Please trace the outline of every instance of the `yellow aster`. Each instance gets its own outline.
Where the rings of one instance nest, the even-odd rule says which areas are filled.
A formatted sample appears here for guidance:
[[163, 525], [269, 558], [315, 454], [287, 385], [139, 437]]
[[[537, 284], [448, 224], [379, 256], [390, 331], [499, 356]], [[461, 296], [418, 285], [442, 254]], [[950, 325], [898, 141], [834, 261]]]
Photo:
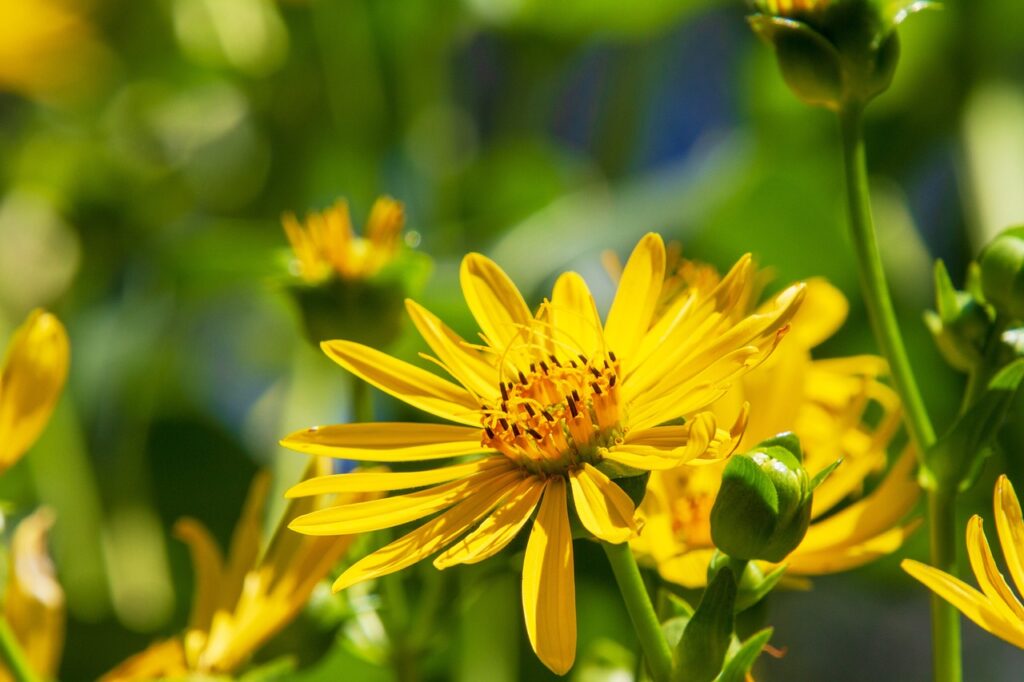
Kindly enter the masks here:
[[[968, 523], [966, 539], [970, 563], [981, 591], [942, 571], [913, 560], [904, 560], [901, 567], [959, 610], [980, 627], [992, 634], [1020, 648], [1024, 648], [1024, 608], [998, 568], [984, 531], [982, 518], [975, 514]], [[1011, 483], [1005, 475], [1000, 475], [994, 490], [994, 509], [997, 531], [1003, 555], [1017, 592], [1024, 592], [1024, 520], [1018, 499]]]
[[[427, 357], [453, 377], [457, 383], [349, 340], [325, 342], [326, 354], [359, 377], [411, 405], [455, 424], [383, 423], [316, 427], [288, 436], [282, 444], [299, 451], [364, 461], [425, 463], [422, 471], [381, 474], [349, 474], [311, 480], [289, 491], [292, 496], [326, 492], [419, 490], [368, 502], [335, 506], [295, 520], [290, 526], [302, 533], [321, 535], [373, 531], [434, 516], [418, 528], [354, 564], [335, 582], [335, 590], [399, 570], [438, 552], [435, 567], [478, 562], [500, 552], [533, 517], [523, 571], [522, 599], [527, 633], [535, 653], [554, 672], [564, 674], [574, 662], [576, 637], [570, 507], [591, 535], [611, 543], [624, 543], [636, 533], [633, 502], [609, 476], [672, 468], [698, 458], [727, 455], [742, 432], [742, 417], [727, 431], [707, 408], [739, 377], [770, 355], [803, 297], [803, 286], [790, 287], [762, 312], [745, 316], [732, 309], [754, 271], [746, 257], [711, 291], [688, 291], [677, 305], [653, 323], [665, 280], [666, 254], [661, 237], [650, 233], [640, 241], [625, 267], [609, 313], [602, 324], [587, 284], [573, 271], [558, 277], [552, 295], [533, 314], [511, 280], [494, 262], [476, 253], [464, 258], [460, 272], [463, 295], [481, 330], [482, 343], [468, 343], [417, 303], [407, 301], [409, 316], [436, 357]], [[434, 466], [434, 460], [462, 457], [454, 464]], [[684, 416], [685, 425], [665, 425]]]
[[[913, 527], [899, 524], [917, 500], [918, 488], [912, 476], [914, 459], [907, 451], [871, 494], [834, 513], [841, 502], [860, 492], [867, 477], [886, 466], [888, 446], [899, 425], [900, 411], [895, 393], [878, 379], [886, 370], [881, 358], [865, 356], [813, 361], [810, 350], [835, 333], [845, 320], [848, 304], [840, 292], [823, 280], [810, 280], [805, 300], [792, 323], [790, 332], [770, 359], [747, 375], [714, 408], [719, 418], [732, 414], [744, 404], [749, 404], [749, 424], [739, 447], [746, 448], [783, 431], [794, 431], [800, 438], [806, 468], [814, 474], [842, 456], [844, 462], [814, 493], [812, 524], [803, 541], [785, 560], [792, 575], [818, 575], [850, 569], [896, 550]], [[663, 578], [692, 588], [705, 584], [708, 563], [714, 552], [710, 530], [710, 513], [719, 487], [723, 464], [658, 472], [652, 476], [642, 508], [646, 521], [642, 535], [633, 541], [633, 551], [657, 566]], [[869, 422], [868, 411], [880, 413]], [[754, 295], [741, 297], [752, 303]]]
[[[57, 581], [53, 564], [46, 547], [48, 533], [54, 522], [53, 511], [44, 507], [21, 521], [15, 531], [10, 551], [7, 585], [3, 605], [3, 614], [21, 647], [29, 666], [40, 678], [51, 679], [55, 678], [63, 646], [65, 617], [65, 601], [63, 589]], [[0, 663], [0, 681], [15, 679]]]
[[17, 462], [36, 440], [48, 421], [64, 386], [69, 365], [69, 345], [64, 327], [56, 317], [41, 310], [35, 310], [15, 332], [0, 372], [0, 473]]
[[[175, 535], [189, 546], [195, 575], [195, 588], [188, 626], [182, 636], [159, 642], [125, 661], [103, 678], [106, 682], [123, 682], [193, 674], [227, 674], [239, 669], [259, 647], [288, 624], [305, 604], [316, 585], [342, 556], [351, 544], [351, 536], [322, 538], [301, 536], [286, 530], [287, 523], [322, 506], [323, 500], [313, 497], [292, 501], [266, 548], [260, 552], [260, 530], [269, 481], [267, 474], [259, 474], [252, 485], [241, 516], [235, 529], [226, 563], [210, 532], [194, 519], [182, 519], [175, 525]], [[321, 473], [325, 464], [319, 462], [315, 465]], [[346, 496], [353, 500], [367, 497]]]
[[286, 214], [282, 220], [285, 232], [291, 245], [300, 276], [309, 283], [317, 283], [334, 276], [347, 280], [356, 280], [369, 278], [394, 259], [401, 245], [404, 214], [402, 204], [388, 197], [380, 197], [373, 205], [362, 236], [357, 236], [353, 230], [347, 202], [342, 199], [326, 210], [308, 215], [303, 226], [293, 214]]

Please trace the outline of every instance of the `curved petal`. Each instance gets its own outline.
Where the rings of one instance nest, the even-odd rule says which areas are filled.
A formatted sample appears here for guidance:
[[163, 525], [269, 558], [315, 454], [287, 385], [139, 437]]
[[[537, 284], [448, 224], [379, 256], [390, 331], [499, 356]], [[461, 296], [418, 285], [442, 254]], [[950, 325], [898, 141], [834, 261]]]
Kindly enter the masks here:
[[15, 333], [8, 350], [0, 375], [0, 471], [12, 466], [35, 441], [47, 423], [58, 400], [66, 379], [69, 361], [69, 342], [63, 326], [55, 316], [41, 310], [35, 310]]
[[847, 318], [849, 309], [849, 303], [841, 291], [823, 278], [812, 278], [806, 281], [806, 292], [804, 300], [792, 321], [792, 340], [788, 342], [808, 350], [815, 347], [835, 334]]
[[217, 544], [206, 528], [199, 521], [189, 518], [182, 518], [175, 523], [173, 531], [173, 535], [188, 546], [192, 561], [194, 578], [193, 600], [189, 620], [189, 629], [208, 630], [217, 604], [219, 590], [224, 574], [223, 557]]
[[959, 580], [935, 568], [908, 559], [900, 563], [903, 569], [930, 589], [955, 607], [976, 624], [990, 633], [1003, 639], [1020, 648], [1024, 648], [1024, 628], [1016, 624], [1007, 622], [991, 605], [983, 594]]
[[[920, 526], [920, 519], [901, 527], [892, 529], [855, 544], [845, 543], [832, 547], [827, 546], [819, 551], [805, 552], [800, 547], [783, 560], [788, 565], [787, 574], [810, 576], [831, 574], [856, 568], [893, 553], [899, 549], [910, 535]], [[806, 536], [812, 536], [813, 526]]]
[[601, 321], [593, 298], [583, 278], [575, 272], [566, 272], [559, 277], [554, 286], [550, 305], [555, 344], [566, 345], [571, 349], [570, 355], [581, 353], [590, 356], [604, 349], [604, 337]]
[[365, 557], [350, 567], [335, 581], [332, 589], [336, 592], [362, 581], [398, 571], [419, 561], [452, 542], [468, 530], [506, 497], [516, 486], [521, 477], [520, 471], [511, 471], [477, 483], [478, 487], [461, 502], [399, 539]]
[[576, 632], [575, 588], [572, 541], [568, 517], [565, 481], [562, 477], [552, 477], [548, 482], [527, 546], [523, 568], [522, 598], [526, 628], [532, 648], [543, 663], [556, 674], [563, 675], [571, 668], [575, 660]]
[[300, 482], [286, 492], [285, 498], [293, 498], [329, 494], [363, 492], [380, 492], [424, 487], [467, 477], [499, 464], [504, 457], [490, 457], [463, 464], [412, 472], [367, 472], [359, 471], [314, 477]]
[[635, 507], [629, 496], [615, 483], [592, 465], [585, 463], [582, 467], [570, 473], [569, 478], [573, 494], [574, 503], [580, 520], [585, 528], [594, 536], [607, 542], [618, 544], [627, 541], [636, 534], [637, 528], [634, 518]]
[[475, 350], [467, 346], [466, 342], [432, 313], [410, 299], [406, 299], [406, 308], [419, 333], [451, 374], [470, 391], [482, 397], [493, 399], [499, 395], [498, 384], [498, 375], [496, 369], [485, 357]]
[[469, 564], [476, 563], [492, 556], [500, 551], [514, 539], [534, 511], [544, 489], [544, 485], [537, 479], [530, 477], [525, 479], [513, 490], [505, 501], [500, 505], [481, 523], [479, 527], [464, 538], [458, 541], [435, 559], [434, 564], [436, 568], [443, 569], [458, 564]]
[[1004, 618], [1024, 624], [1024, 609], [1010, 589], [998, 568], [983, 530], [983, 522], [980, 516], [976, 515], [970, 519], [967, 529], [967, 548], [971, 566], [979, 585], [991, 604], [1003, 613]]
[[605, 326], [605, 338], [609, 347], [624, 358], [630, 357], [640, 344], [650, 325], [661, 291], [665, 274], [665, 249], [661, 236], [648, 232], [636, 246], [623, 271]]
[[708, 567], [715, 551], [714, 549], [695, 549], [676, 557], [659, 563], [658, 568], [659, 573], [664, 579], [691, 589], [706, 587]]
[[461, 424], [478, 425], [480, 421], [478, 413], [479, 405], [475, 398], [464, 389], [442, 379], [431, 373], [364, 345], [349, 341], [337, 340], [323, 342], [320, 347], [333, 360], [354, 374], [380, 389], [413, 406], [435, 415]]
[[996, 484], [994, 498], [995, 516], [1001, 547], [1011, 575], [1018, 590], [1024, 593], [1024, 520], [1019, 502], [1014, 490], [1009, 480], [1005, 475], [1001, 475]]
[[344, 535], [392, 527], [413, 521], [447, 508], [464, 499], [471, 498], [476, 494], [476, 488], [508, 474], [511, 464], [495, 467], [459, 480], [403, 495], [336, 506], [312, 512], [294, 519], [288, 527], [308, 535]]
[[310, 454], [374, 462], [403, 462], [441, 459], [488, 451], [481, 444], [481, 429], [441, 424], [375, 422], [362, 424], [349, 424], [315, 427], [293, 433], [281, 441], [281, 445], [293, 450]]
[[491, 346], [501, 354], [515, 344], [528, 341], [533, 319], [531, 313], [516, 286], [499, 266], [487, 257], [477, 253], [471, 253], [463, 259], [460, 271], [460, 281], [466, 302]]

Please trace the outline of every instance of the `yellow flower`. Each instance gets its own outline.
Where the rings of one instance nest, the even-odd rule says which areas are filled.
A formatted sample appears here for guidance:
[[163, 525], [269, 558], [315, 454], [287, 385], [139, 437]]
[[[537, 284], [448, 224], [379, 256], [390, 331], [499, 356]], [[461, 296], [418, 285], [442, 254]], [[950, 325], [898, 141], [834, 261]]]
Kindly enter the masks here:
[[[849, 306], [839, 291], [821, 279], [808, 281], [805, 301], [791, 323], [791, 330], [772, 357], [737, 383], [732, 391], [714, 406], [720, 419], [749, 402], [749, 422], [740, 447], [747, 448], [778, 433], [793, 430], [800, 438], [806, 468], [813, 474], [842, 456], [844, 462], [814, 493], [811, 526], [800, 546], [785, 559], [791, 575], [819, 575], [853, 568], [897, 549], [914, 526], [899, 526], [899, 521], [915, 504], [919, 490], [912, 476], [914, 457], [907, 451], [873, 493], [834, 514], [835, 507], [861, 489], [866, 477], [886, 466], [887, 448], [900, 422], [900, 409], [895, 393], [877, 379], [886, 371], [884, 361], [872, 355], [813, 361], [810, 350], [831, 336], [844, 322]], [[647, 520], [642, 534], [632, 542], [634, 551], [657, 566], [663, 578], [692, 588], [705, 584], [708, 564], [714, 552], [710, 530], [710, 513], [718, 490], [723, 464], [654, 472], [641, 510]], [[754, 303], [750, 292], [740, 298]], [[868, 411], [880, 413], [869, 422]]]
[[[10, 552], [7, 584], [3, 607], [4, 616], [20, 645], [32, 670], [43, 679], [55, 678], [63, 646], [65, 615], [65, 602], [63, 590], [56, 579], [54, 568], [46, 547], [47, 535], [54, 522], [53, 511], [44, 507], [21, 521], [15, 531]], [[0, 663], [0, 681], [14, 679]]]
[[[296, 519], [290, 526], [303, 533], [322, 535], [371, 531], [405, 524], [441, 512], [417, 529], [354, 564], [335, 582], [335, 589], [397, 571], [444, 549], [433, 563], [438, 568], [481, 561], [505, 548], [538, 510], [526, 546], [521, 597], [529, 641], [540, 659], [557, 674], [565, 673], [574, 662], [576, 639], [573, 557], [568, 504], [570, 490], [576, 514], [590, 534], [609, 543], [623, 543], [636, 533], [633, 501], [609, 478], [674, 467], [699, 457], [727, 454], [742, 431], [742, 418], [727, 432], [706, 409], [737, 377], [763, 360], [773, 349], [804, 294], [800, 284], [783, 292], [768, 311], [744, 317], [732, 314], [732, 303], [751, 275], [750, 258], [742, 259], [712, 292], [684, 296], [685, 302], [652, 325], [665, 274], [665, 249], [660, 237], [651, 233], [641, 240], [628, 262], [604, 324], [584, 280], [574, 272], [564, 273], [534, 316], [511, 280], [492, 260], [472, 253], [461, 262], [461, 288], [481, 331], [484, 344], [468, 344], [423, 307], [407, 300], [408, 313], [437, 358], [429, 358], [455, 378], [457, 384], [368, 347], [347, 341], [325, 342], [322, 349], [346, 369], [391, 395], [457, 425], [410, 423], [352, 424], [309, 429], [289, 436], [282, 444], [299, 451], [366, 461], [427, 463], [422, 471], [381, 474], [351, 474], [307, 481], [290, 491], [291, 495], [349, 491], [421, 490], [369, 502], [337, 506]], [[432, 461], [468, 455], [478, 456], [447, 466], [431, 466]], [[686, 415], [685, 425], [664, 425]]]
[[[981, 590], [980, 592], [962, 581], [937, 569], [912, 560], [904, 560], [901, 567], [959, 610], [980, 627], [992, 634], [1020, 648], [1024, 648], [1024, 608], [999, 570], [984, 532], [982, 518], [975, 514], [968, 523], [966, 541], [971, 566]], [[1005, 475], [1000, 475], [994, 490], [994, 509], [997, 531], [1003, 555], [1013, 581], [1019, 592], [1024, 592], [1024, 522], [1019, 502], [1012, 485]]]
[[92, 26], [76, 3], [57, 0], [5, 0], [0, 5], [0, 89], [14, 90], [29, 96], [45, 98], [70, 94], [79, 90], [96, 76], [97, 72], [106, 59], [105, 49], [96, 37]]
[[309, 214], [303, 227], [293, 213], [286, 214], [282, 219], [285, 232], [292, 247], [300, 276], [309, 283], [317, 283], [334, 276], [347, 280], [356, 280], [369, 278], [394, 259], [400, 248], [404, 217], [403, 205], [388, 197], [380, 197], [374, 203], [362, 237], [356, 236], [352, 226], [347, 202], [341, 199], [332, 207], [322, 212]]
[[66, 379], [69, 361], [69, 345], [64, 327], [54, 315], [35, 309], [15, 333], [0, 372], [0, 473], [14, 465], [36, 440], [48, 421], [59, 397]]
[[[260, 529], [269, 481], [264, 472], [254, 480], [234, 534], [226, 564], [210, 532], [195, 519], [182, 519], [175, 525], [175, 535], [189, 546], [195, 574], [195, 591], [188, 625], [183, 636], [159, 642], [123, 662], [102, 679], [106, 682], [123, 682], [197, 673], [230, 673], [240, 668], [257, 649], [292, 620], [307, 601], [315, 586], [344, 554], [351, 544], [352, 537], [310, 538], [287, 531], [288, 522], [321, 506], [321, 501], [314, 497], [292, 501], [265, 550], [260, 553]], [[325, 472], [323, 460], [314, 464]]]
[[804, 13], [818, 11], [826, 7], [830, 4], [831, 0], [758, 0], [756, 4], [759, 10], [764, 13], [775, 16], [792, 16]]

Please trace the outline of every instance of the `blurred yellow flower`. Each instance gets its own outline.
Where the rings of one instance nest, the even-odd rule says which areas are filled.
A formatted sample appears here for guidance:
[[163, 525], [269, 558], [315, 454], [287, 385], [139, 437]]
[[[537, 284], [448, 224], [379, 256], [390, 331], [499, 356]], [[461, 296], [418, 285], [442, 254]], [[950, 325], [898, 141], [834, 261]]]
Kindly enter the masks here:
[[[423, 471], [380, 474], [348, 474], [307, 481], [290, 491], [291, 496], [348, 491], [391, 491], [431, 487], [370, 502], [337, 506], [296, 519], [290, 526], [303, 533], [322, 535], [371, 531], [405, 524], [441, 512], [417, 529], [354, 564], [335, 582], [335, 589], [397, 571], [443, 549], [433, 564], [438, 568], [481, 561], [506, 547], [538, 510], [528, 540], [523, 568], [522, 599], [527, 632], [534, 651], [551, 670], [563, 675], [575, 659], [576, 631], [572, 536], [569, 520], [569, 490], [578, 519], [593, 536], [610, 543], [626, 543], [636, 532], [633, 501], [611, 478], [676, 467], [696, 458], [728, 454], [742, 432], [743, 414], [730, 432], [717, 427], [718, 421], [706, 408], [739, 376], [761, 362], [773, 349], [804, 295], [801, 284], [785, 290], [765, 311], [745, 317], [732, 310], [735, 293], [744, 289], [752, 273], [749, 257], [741, 260], [713, 291], [683, 295], [684, 302], [652, 324], [663, 286], [667, 258], [661, 237], [650, 233], [639, 242], [625, 268], [610, 310], [603, 325], [585, 280], [571, 271], [558, 278], [551, 297], [533, 315], [515, 285], [493, 261], [472, 253], [461, 262], [461, 284], [465, 299], [482, 332], [483, 344], [468, 343], [417, 303], [407, 301], [408, 313], [437, 358], [427, 357], [456, 379], [458, 385], [366, 346], [347, 341], [326, 341], [322, 349], [344, 368], [404, 402], [456, 424], [388, 423], [316, 427], [288, 436], [282, 444], [298, 451], [368, 461], [428, 463]], [[466, 455], [480, 456], [448, 466], [434, 467], [428, 462]], [[662, 425], [685, 414], [686, 425]]]
[[767, 14], [778, 16], [791, 16], [795, 14], [817, 11], [826, 7], [830, 4], [831, 0], [757, 0], [756, 5], [759, 10]]
[[[912, 475], [914, 459], [910, 451], [904, 454], [873, 493], [833, 514], [838, 504], [860, 491], [867, 476], [886, 467], [888, 446], [900, 423], [900, 408], [894, 392], [877, 379], [886, 371], [884, 361], [872, 355], [813, 361], [810, 350], [831, 336], [844, 322], [849, 306], [840, 292], [822, 279], [808, 281], [805, 301], [791, 324], [791, 331], [771, 358], [744, 378], [713, 408], [720, 419], [735, 412], [749, 402], [749, 424], [739, 447], [747, 448], [782, 431], [794, 431], [800, 438], [806, 468], [813, 474], [842, 456], [844, 462], [814, 493], [811, 526], [800, 546], [786, 558], [790, 575], [818, 575], [850, 569], [896, 550], [914, 526], [898, 524], [917, 501], [918, 489]], [[691, 588], [705, 584], [708, 564], [714, 552], [710, 529], [710, 514], [720, 482], [723, 464], [654, 472], [641, 511], [646, 520], [642, 534], [632, 541], [633, 551], [656, 566], [665, 579]], [[708, 288], [708, 269], [684, 263], [685, 273], [697, 273], [694, 288]], [[752, 288], [738, 297], [752, 307], [757, 292]]]
[[[195, 589], [189, 623], [183, 636], [159, 642], [125, 661], [101, 679], [107, 682], [151, 679], [192, 674], [230, 673], [240, 668], [256, 650], [291, 621], [305, 604], [317, 583], [324, 578], [351, 545], [352, 537], [309, 538], [288, 531], [286, 527], [289, 522], [322, 506], [322, 500], [312, 497], [290, 502], [265, 551], [260, 552], [260, 532], [269, 479], [264, 472], [254, 480], [233, 537], [226, 563], [215, 541], [203, 525], [192, 519], [182, 519], [175, 525], [175, 535], [189, 546], [195, 574]], [[325, 472], [328, 460], [313, 462], [314, 472]]]
[[36, 440], [48, 421], [60, 395], [66, 379], [69, 361], [69, 343], [63, 326], [56, 317], [42, 310], [35, 310], [15, 332], [0, 371], [0, 473], [14, 465]]
[[333, 206], [321, 212], [308, 214], [304, 227], [292, 213], [284, 214], [282, 222], [296, 260], [299, 275], [308, 283], [317, 283], [334, 276], [347, 280], [356, 280], [369, 278], [394, 259], [401, 246], [404, 221], [404, 210], [402, 204], [389, 197], [379, 197], [373, 205], [362, 237], [354, 235], [347, 202], [341, 199]]
[[[968, 523], [966, 539], [970, 563], [981, 591], [946, 573], [913, 560], [903, 560], [902, 568], [956, 608], [980, 627], [992, 634], [1020, 648], [1024, 648], [1024, 608], [999, 570], [983, 529], [983, 519], [975, 514]], [[1000, 475], [994, 490], [994, 509], [997, 531], [1003, 555], [1013, 581], [1019, 592], [1024, 592], [1024, 520], [1019, 502], [1013, 487], [1006, 475]]]
[[12, 90], [31, 97], [47, 99], [77, 93], [94, 80], [107, 57], [105, 49], [95, 35], [95, 31], [82, 10], [80, 0], [5, 0], [0, 6], [0, 89]]
[[[4, 617], [13, 632], [25, 655], [26, 662], [37, 675], [45, 679], [55, 679], [63, 647], [65, 618], [65, 604], [64, 593], [57, 579], [46, 545], [48, 533], [54, 522], [54, 513], [49, 508], [41, 508], [20, 522], [15, 531], [10, 552], [7, 583], [3, 607]], [[0, 680], [5, 681], [14, 679], [0, 662]]]

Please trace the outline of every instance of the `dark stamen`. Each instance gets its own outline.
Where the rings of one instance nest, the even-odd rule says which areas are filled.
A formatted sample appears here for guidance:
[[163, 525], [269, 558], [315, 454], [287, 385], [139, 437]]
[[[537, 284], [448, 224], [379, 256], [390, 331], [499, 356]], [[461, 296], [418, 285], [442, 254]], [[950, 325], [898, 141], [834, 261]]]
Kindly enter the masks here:
[[493, 440], [495, 438], [495, 434], [493, 430], [488, 426], [489, 427], [485, 427], [485, 431], [488, 437], [488, 438]]
[[518, 377], [520, 381], [524, 386], [528, 383], [526, 377], [522, 371], [518, 371]]
[[598, 395], [602, 395], [602, 391], [599, 385], [595, 382], [591, 382], [591, 386], [594, 392]]
[[546, 410], [545, 409], [542, 413], [546, 420], [550, 422], [554, 422], [555, 420], [553, 416]]
[[549, 371], [549, 368], [547, 364], [543, 361], [539, 361], [539, 365], [542, 369], [542, 370], [546, 375]]
[[506, 386], [502, 383], [503, 384], [499, 384], [501, 393], [503, 400], [503, 401], [507, 401], [509, 396], [507, 390]]
[[608, 384], [609, 382], [609, 387], [614, 387], [616, 384], [617, 379], [617, 375], [613, 374], [612, 374], [609, 379]]
[[514, 436], [518, 438], [521, 434], [521, 432], [517, 424], [513, 423], [511, 427]]
[[535, 411], [529, 403], [524, 403], [524, 408], [528, 414], [532, 417], [536, 415]]
[[535, 439], [538, 440], [543, 440], [543, 436], [539, 432], [532, 428], [527, 428], [527, 433]]
[[613, 351], [609, 351], [608, 353], [608, 357], [613, 361], [611, 362], [616, 362], [617, 360], [616, 356]]
[[502, 417], [497, 420], [502, 428], [502, 429], [507, 430], [509, 429], [509, 423], [506, 418]]
[[574, 400], [577, 401], [581, 401], [581, 399], [577, 389], [573, 389], [571, 394]]
[[601, 378], [601, 374], [598, 369], [593, 367], [589, 367], [590, 372], [597, 378]]
[[568, 405], [571, 413], [574, 418], [578, 416], [579, 412], [574, 401], [568, 401]]

